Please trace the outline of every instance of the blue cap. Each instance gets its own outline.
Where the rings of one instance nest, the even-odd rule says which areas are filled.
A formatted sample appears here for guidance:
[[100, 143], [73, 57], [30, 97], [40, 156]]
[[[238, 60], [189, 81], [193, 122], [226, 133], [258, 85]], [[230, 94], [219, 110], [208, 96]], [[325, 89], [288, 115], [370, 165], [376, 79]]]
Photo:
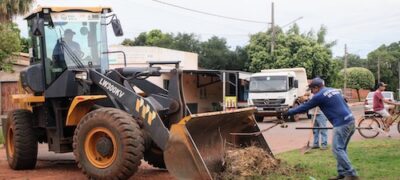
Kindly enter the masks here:
[[308, 90], [310, 90], [310, 88], [316, 87], [320, 87], [324, 86], [324, 80], [320, 79], [322, 78], [317, 77], [317, 78], [312, 79], [311, 83], [308, 85]]

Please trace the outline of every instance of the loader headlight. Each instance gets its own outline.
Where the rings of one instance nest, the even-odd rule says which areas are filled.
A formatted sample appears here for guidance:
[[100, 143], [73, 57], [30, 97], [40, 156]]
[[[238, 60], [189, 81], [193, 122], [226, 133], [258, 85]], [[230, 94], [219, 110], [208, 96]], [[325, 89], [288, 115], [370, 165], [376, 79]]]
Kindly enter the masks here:
[[88, 75], [87, 72], [78, 72], [75, 74], [75, 78], [78, 79], [87, 80], [88, 79]]

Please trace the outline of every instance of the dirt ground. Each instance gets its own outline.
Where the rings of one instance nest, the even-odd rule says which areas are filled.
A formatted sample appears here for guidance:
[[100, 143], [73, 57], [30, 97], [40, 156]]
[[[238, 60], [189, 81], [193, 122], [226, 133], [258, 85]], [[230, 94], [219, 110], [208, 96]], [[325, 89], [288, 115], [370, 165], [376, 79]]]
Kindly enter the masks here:
[[[81, 172], [78, 168], [75, 163], [74, 158], [72, 153], [60, 154], [56, 154], [51, 152], [47, 152], [47, 145], [40, 145], [39, 150], [38, 161], [35, 169], [31, 170], [15, 171], [10, 169], [7, 162], [5, 150], [2, 146], [0, 149], [0, 179], [20, 179], [41, 180], [43, 179], [48, 180], [52, 180], [60, 178], [64, 180], [74, 180], [87, 179]], [[133, 176], [129, 179], [140, 179], [153, 180], [164, 179], [168, 180], [170, 179], [175, 179], [171, 176], [170, 176], [167, 170], [158, 169], [154, 168], [143, 161], [139, 171]]]
[[[64, 180], [73, 180], [86, 179], [76, 165], [72, 153], [58, 154], [47, 152], [47, 145], [40, 145], [39, 148], [38, 162], [35, 170], [14, 171], [9, 168], [8, 165], [5, 154], [5, 149], [0, 146], [0, 179], [43, 179], [56, 179], [61, 178]], [[274, 128], [264, 133], [263, 134], [272, 150], [274, 154], [303, 147], [306, 143], [309, 136], [309, 130], [295, 130], [295, 127], [303, 127], [310, 126], [310, 121], [308, 120], [292, 123], [288, 123], [289, 127], [283, 129], [279, 127]], [[144, 162], [142, 162], [139, 171], [130, 179], [144, 179], [148, 180], [163, 179], [174, 179], [168, 172], [167, 170], [156, 169]], [[352, 109], [355, 116], [360, 117], [362, 113], [362, 106], [354, 106]], [[400, 135], [394, 127], [391, 131], [392, 138], [400, 139]], [[264, 123], [259, 123], [260, 129], [264, 129], [272, 125], [271, 123], [263, 122]], [[352, 141], [362, 140], [363, 138], [356, 132], [353, 137]], [[330, 131], [327, 137], [331, 139], [332, 136]], [[387, 138], [381, 135], [377, 138]], [[329, 140], [329, 145], [332, 140]]]

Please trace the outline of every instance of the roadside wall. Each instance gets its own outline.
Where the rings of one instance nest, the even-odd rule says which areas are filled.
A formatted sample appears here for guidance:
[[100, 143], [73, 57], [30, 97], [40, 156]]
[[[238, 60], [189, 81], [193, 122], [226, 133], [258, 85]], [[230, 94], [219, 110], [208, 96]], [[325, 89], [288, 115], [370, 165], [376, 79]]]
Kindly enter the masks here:
[[[355, 89], [346, 88], [346, 96], [349, 100], [354, 101], [358, 101], [358, 99], [357, 90]], [[362, 89], [360, 91], [359, 89], [360, 97], [361, 101], [365, 100], [365, 99], [370, 91], [371, 90]]]

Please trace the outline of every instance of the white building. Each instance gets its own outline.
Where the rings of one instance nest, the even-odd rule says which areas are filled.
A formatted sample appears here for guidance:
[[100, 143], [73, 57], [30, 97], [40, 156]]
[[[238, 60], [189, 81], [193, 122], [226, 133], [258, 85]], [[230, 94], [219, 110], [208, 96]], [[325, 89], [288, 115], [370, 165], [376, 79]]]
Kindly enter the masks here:
[[[117, 45], [109, 47], [109, 51], [121, 51], [125, 52], [127, 61], [127, 66], [144, 67], [148, 66], [147, 61], [181, 61], [180, 68], [184, 70], [198, 70], [198, 54], [196, 53], [187, 52], [169, 49], [157, 47], [143, 46], [130, 46]], [[116, 53], [114, 54], [110, 54], [109, 57], [110, 68], [123, 67], [124, 63], [123, 59], [123, 55], [120, 53]]]

